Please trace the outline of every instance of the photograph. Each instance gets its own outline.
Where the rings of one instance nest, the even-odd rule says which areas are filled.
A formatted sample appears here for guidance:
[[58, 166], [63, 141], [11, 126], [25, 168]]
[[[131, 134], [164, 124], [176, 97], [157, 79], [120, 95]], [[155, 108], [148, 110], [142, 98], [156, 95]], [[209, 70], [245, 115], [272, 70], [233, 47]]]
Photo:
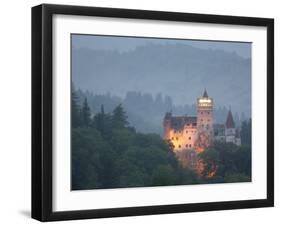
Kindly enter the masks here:
[[135, 216], [270, 207], [274, 207], [274, 18], [269, 18], [216, 13], [210, 14], [170, 11], [98, 7], [75, 5], [42, 4], [32, 7], [32, 150], [31, 217], [40, 221], [53, 221]]
[[223, 183], [252, 183], [251, 112], [252, 101], [251, 90], [252, 46], [251, 42], [162, 38], [156, 37], [135, 37], [71, 33], [71, 40], [71, 190], [109, 189], [164, 186], [172, 186]]

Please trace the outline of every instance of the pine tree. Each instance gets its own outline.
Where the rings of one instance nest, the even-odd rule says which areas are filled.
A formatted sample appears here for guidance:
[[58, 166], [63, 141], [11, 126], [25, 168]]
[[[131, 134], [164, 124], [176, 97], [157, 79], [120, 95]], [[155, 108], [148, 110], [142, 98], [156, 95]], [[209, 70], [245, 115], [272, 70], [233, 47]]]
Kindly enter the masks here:
[[71, 102], [71, 117], [72, 127], [74, 128], [79, 127], [81, 123], [79, 111], [78, 98], [77, 93], [76, 95], [76, 91], [73, 85], [72, 85]]
[[90, 126], [91, 122], [91, 111], [88, 104], [87, 99], [88, 98], [85, 98], [83, 104], [81, 111], [81, 117], [83, 126], [87, 126], [86, 127]]
[[110, 114], [109, 113], [105, 113], [103, 104], [102, 106], [101, 104], [101, 108], [100, 112], [95, 115], [93, 119], [93, 123], [92, 126], [100, 132], [102, 136], [106, 139], [110, 139], [110, 138], [112, 134], [112, 118]]
[[101, 108], [101, 114], [104, 115], [104, 105], [102, 103]]
[[102, 105], [101, 104], [101, 109], [99, 113], [97, 113], [94, 117], [93, 123], [93, 127], [94, 127], [100, 132], [102, 133], [100, 134], [103, 134], [105, 129], [105, 122], [106, 118], [105, 120], [104, 106]]
[[113, 114], [113, 118], [112, 116], [114, 126], [118, 128], [122, 128], [127, 126], [129, 124], [127, 120], [127, 116], [121, 104], [120, 104], [114, 109]]
[[246, 122], [246, 120], [242, 122], [241, 131], [241, 143], [247, 145], [251, 145], [251, 119], [247, 120]]

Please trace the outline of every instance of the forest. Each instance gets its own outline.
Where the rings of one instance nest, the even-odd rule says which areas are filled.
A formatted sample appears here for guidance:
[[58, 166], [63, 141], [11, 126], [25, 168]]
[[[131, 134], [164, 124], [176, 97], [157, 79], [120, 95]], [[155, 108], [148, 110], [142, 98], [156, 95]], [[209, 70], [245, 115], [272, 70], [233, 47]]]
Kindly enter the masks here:
[[[82, 99], [74, 88], [72, 89], [71, 108], [72, 139], [71, 150], [71, 186], [72, 190], [91, 189], [99, 189], [129, 187], [199, 184], [208, 183], [240, 182], [251, 181], [251, 121], [247, 120], [242, 122], [242, 146], [237, 146], [233, 144], [219, 143], [215, 143], [208, 149], [199, 155], [204, 165], [204, 170], [203, 175], [199, 176], [193, 171], [186, 168], [182, 168], [172, 150], [173, 147], [162, 139], [160, 135], [156, 133], [146, 133], [138, 132], [129, 122], [127, 114], [123, 105], [119, 104], [106, 112], [102, 103], [99, 107], [99, 111], [91, 109], [86, 96]], [[206, 177], [215, 165], [216, 167], [216, 174], [211, 178]]]

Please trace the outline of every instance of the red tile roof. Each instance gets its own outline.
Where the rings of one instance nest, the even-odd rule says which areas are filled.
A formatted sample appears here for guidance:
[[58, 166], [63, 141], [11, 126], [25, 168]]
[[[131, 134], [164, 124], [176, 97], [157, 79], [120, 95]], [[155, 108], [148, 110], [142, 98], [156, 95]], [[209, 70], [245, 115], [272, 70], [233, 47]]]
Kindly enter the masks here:
[[229, 110], [226, 122], [226, 128], [235, 128], [235, 125], [231, 111]]

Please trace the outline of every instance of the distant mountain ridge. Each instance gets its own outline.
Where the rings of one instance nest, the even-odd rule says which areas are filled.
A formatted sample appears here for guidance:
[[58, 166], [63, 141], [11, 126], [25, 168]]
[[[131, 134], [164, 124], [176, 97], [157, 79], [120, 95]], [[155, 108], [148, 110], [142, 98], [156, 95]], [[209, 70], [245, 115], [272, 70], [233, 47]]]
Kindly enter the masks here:
[[75, 86], [81, 89], [103, 94], [109, 92], [114, 95], [124, 97], [128, 91], [138, 91], [155, 95], [159, 93], [170, 96], [176, 105], [194, 104], [205, 88], [207, 89], [210, 96], [214, 98], [215, 105], [222, 106], [230, 106], [236, 112], [244, 112], [248, 118], [251, 113], [251, 59], [246, 59], [234, 53], [225, 52], [221, 50], [203, 49], [181, 44], [167, 45], [148, 44], [148, 45], [138, 47], [134, 50], [121, 53], [117, 51], [84, 49], [77, 49], [73, 48], [72, 57], [72, 78]]

